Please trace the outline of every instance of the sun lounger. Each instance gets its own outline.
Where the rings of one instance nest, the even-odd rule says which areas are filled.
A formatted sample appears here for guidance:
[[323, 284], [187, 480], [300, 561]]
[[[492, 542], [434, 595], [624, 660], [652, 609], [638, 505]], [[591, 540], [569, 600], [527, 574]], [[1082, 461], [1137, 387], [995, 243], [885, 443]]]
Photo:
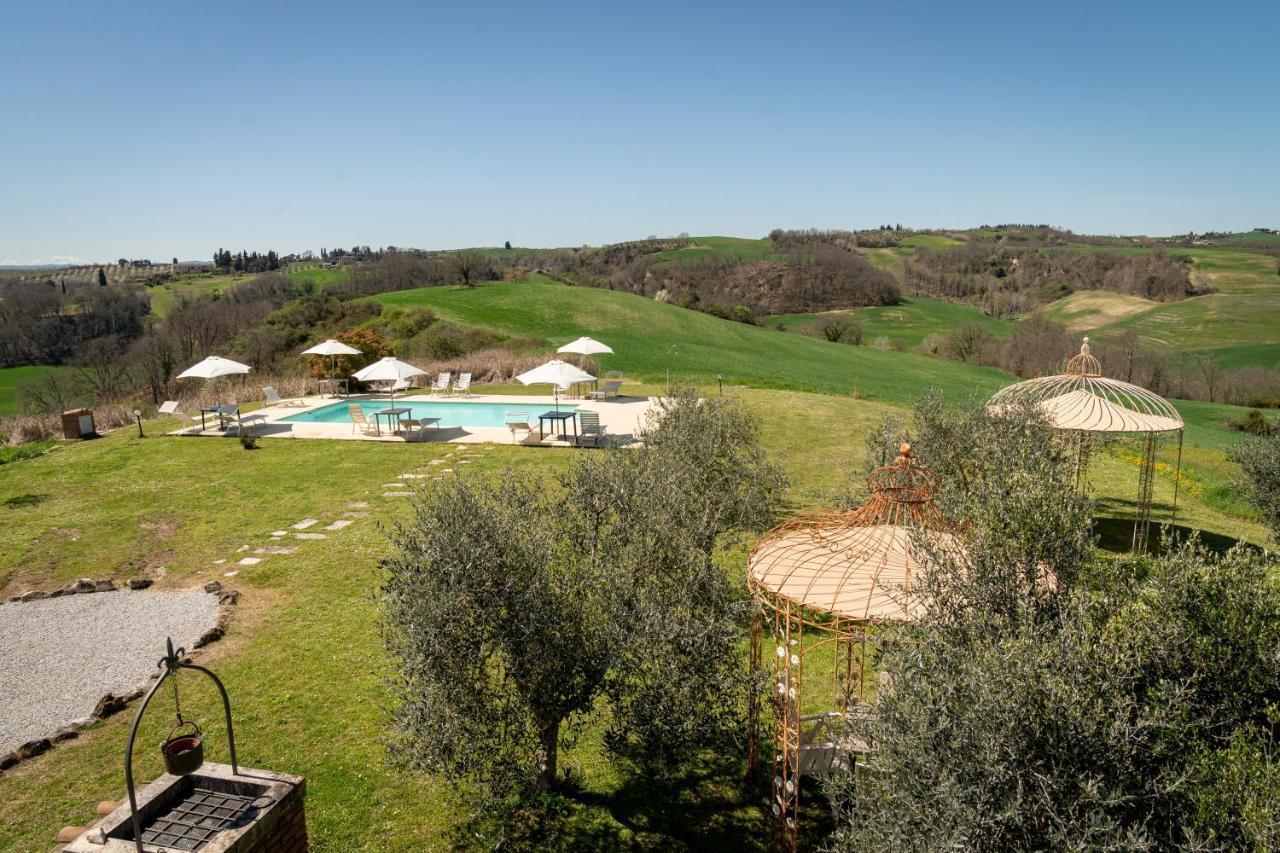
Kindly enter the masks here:
[[470, 395], [471, 373], [460, 373], [458, 379], [454, 385], [453, 390], [454, 394]]
[[604, 383], [601, 388], [590, 393], [590, 398], [596, 400], [603, 400], [612, 397], [617, 397], [622, 383], [621, 380], [609, 380]]
[[282, 399], [274, 387], [264, 387], [263, 390], [265, 401], [268, 406], [291, 407], [303, 407], [307, 404], [301, 399]]
[[512, 411], [506, 413], [504, 420], [507, 427], [511, 433], [513, 443], [516, 443], [517, 433], [523, 431], [527, 439], [531, 435], [530, 412], [526, 411]]
[[422, 418], [408, 418], [399, 420], [401, 430], [406, 436], [413, 435], [420, 439], [425, 439], [425, 434], [428, 427], [438, 431], [440, 418], [436, 417], [424, 417]]
[[606, 440], [607, 428], [600, 423], [600, 415], [596, 412], [579, 410], [577, 414], [579, 425], [576, 445], [581, 446], [589, 442], [592, 446], [601, 447]]
[[438, 374], [437, 378], [430, 388], [430, 392], [432, 396], [445, 394], [449, 391], [451, 372], [443, 372]]

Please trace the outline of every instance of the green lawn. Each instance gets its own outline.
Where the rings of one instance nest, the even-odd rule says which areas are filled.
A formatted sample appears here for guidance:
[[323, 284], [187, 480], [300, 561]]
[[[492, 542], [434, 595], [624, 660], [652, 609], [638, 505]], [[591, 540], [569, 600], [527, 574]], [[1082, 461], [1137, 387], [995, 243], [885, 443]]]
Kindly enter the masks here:
[[164, 317], [185, 298], [220, 292], [232, 286], [251, 279], [254, 275], [225, 275], [210, 273], [196, 273], [177, 277], [171, 281], [147, 288], [146, 291], [150, 298], [151, 312], [158, 317]]
[[17, 410], [17, 388], [21, 384], [51, 373], [70, 370], [72, 368], [44, 365], [28, 365], [16, 367], [0, 368], [0, 417], [15, 414]]
[[344, 284], [348, 281], [348, 269], [343, 267], [332, 268], [316, 263], [292, 264], [287, 270], [287, 274], [298, 282], [313, 285], [318, 292], [332, 286]]
[[802, 328], [824, 317], [844, 315], [855, 317], [865, 325], [865, 342], [870, 345], [879, 337], [908, 348], [918, 345], [930, 334], [945, 334], [963, 324], [977, 324], [987, 329], [995, 336], [1002, 337], [1008, 334], [1010, 323], [990, 317], [972, 306], [920, 297], [903, 298], [899, 305], [840, 310], [813, 314], [774, 315], [761, 319], [761, 325], [770, 326], [780, 323], [790, 330]]
[[518, 283], [486, 283], [470, 290], [450, 287], [422, 288], [371, 297], [387, 305], [428, 307], [442, 318], [511, 334], [542, 339], [550, 349], [586, 334], [608, 343], [617, 354], [600, 359], [610, 369], [621, 369], [634, 378], [660, 383], [669, 367], [673, 377], [712, 381], [719, 374], [727, 384], [812, 391], [902, 403], [915, 398], [924, 389], [933, 385], [991, 393], [1009, 378], [999, 371], [912, 354], [838, 344], [761, 327], [730, 322], [627, 293], [591, 288], [576, 288], [537, 278]]
[[695, 263], [713, 258], [729, 260], [771, 260], [785, 258], [785, 255], [774, 251], [771, 241], [766, 238], [757, 239], [715, 236], [693, 237], [694, 245], [684, 248], [652, 253], [645, 257], [659, 264], [676, 263]]

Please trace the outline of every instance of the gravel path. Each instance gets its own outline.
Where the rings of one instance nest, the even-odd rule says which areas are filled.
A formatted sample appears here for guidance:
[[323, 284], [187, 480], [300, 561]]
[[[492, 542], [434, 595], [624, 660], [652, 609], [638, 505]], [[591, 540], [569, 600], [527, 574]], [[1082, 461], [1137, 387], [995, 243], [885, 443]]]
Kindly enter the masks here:
[[106, 693], [128, 694], [156, 669], [156, 662], [163, 657], [166, 637], [187, 648], [215, 621], [217, 596], [195, 589], [176, 592], [122, 591], [72, 595], [32, 602], [0, 604], [0, 737], [0, 755], [30, 740], [49, 736], [59, 728], [91, 714], [98, 700]]

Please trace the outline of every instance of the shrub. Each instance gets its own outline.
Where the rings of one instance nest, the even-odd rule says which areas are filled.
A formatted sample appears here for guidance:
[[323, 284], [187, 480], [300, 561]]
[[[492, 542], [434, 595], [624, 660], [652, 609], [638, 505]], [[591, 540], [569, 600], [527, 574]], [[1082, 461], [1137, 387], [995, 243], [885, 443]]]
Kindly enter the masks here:
[[1275, 536], [1280, 537], [1280, 434], [1249, 440], [1232, 449], [1231, 456], [1241, 467], [1244, 485], [1251, 501], [1255, 505]]
[[246, 450], [253, 450], [257, 448], [258, 444], [258, 436], [253, 433], [249, 428], [242, 428], [239, 433], [238, 438], [240, 445]]

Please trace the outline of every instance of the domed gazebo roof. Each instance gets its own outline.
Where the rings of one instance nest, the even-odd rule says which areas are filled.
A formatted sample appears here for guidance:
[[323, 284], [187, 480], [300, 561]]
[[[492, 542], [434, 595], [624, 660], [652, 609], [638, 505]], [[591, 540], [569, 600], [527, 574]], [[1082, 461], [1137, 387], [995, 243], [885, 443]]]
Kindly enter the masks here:
[[872, 495], [859, 509], [845, 512], [828, 511], [798, 516], [774, 528], [761, 539], [749, 558], [748, 579], [754, 596], [775, 605], [786, 602], [840, 618], [866, 622], [908, 621], [915, 615], [909, 592], [925, 563], [911, 543], [912, 530], [929, 530], [929, 535], [955, 541], [951, 529], [934, 504], [937, 476], [917, 464], [907, 443], [902, 445], [896, 461], [871, 473], [867, 480]]
[[1079, 353], [1070, 360], [1063, 374], [1028, 380], [1010, 385], [997, 392], [987, 403], [995, 411], [1030, 404], [1045, 414], [1051, 425], [1059, 429], [1087, 432], [1126, 433], [1161, 433], [1181, 430], [1185, 426], [1178, 412], [1164, 399], [1151, 391], [1129, 383], [1104, 377], [1098, 360], [1091, 355], [1087, 336]]

